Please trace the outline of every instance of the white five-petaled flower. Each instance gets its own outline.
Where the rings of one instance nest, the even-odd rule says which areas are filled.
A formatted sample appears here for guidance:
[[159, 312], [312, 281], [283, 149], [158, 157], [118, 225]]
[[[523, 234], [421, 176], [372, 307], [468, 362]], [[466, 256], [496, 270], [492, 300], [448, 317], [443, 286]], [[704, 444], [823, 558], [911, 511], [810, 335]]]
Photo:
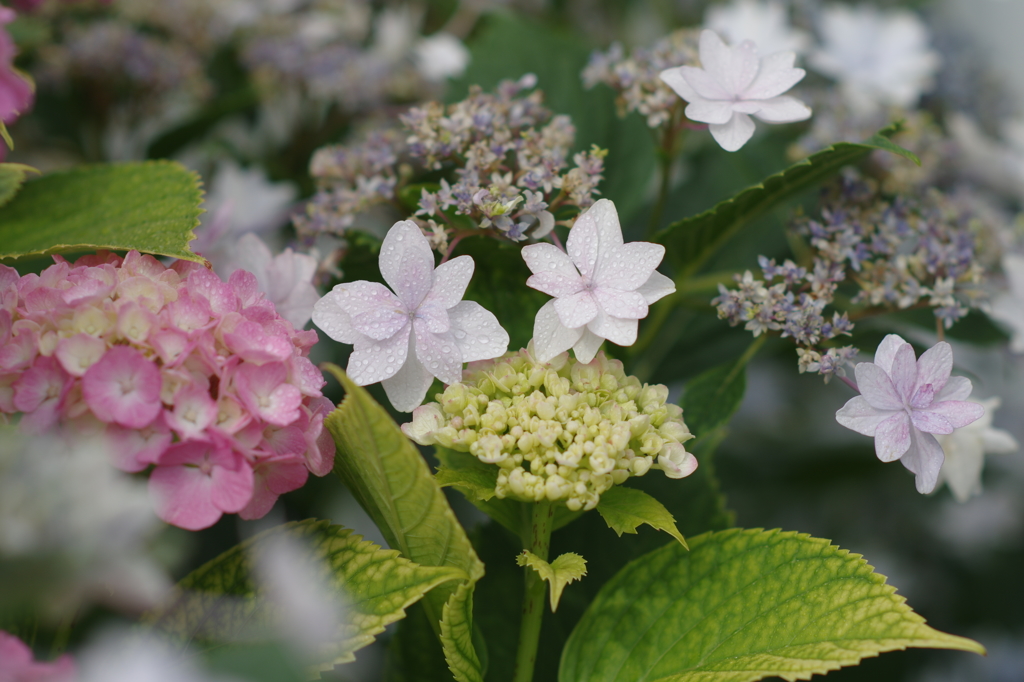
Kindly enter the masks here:
[[399, 411], [410, 412], [421, 403], [434, 377], [449, 385], [461, 380], [463, 363], [497, 357], [507, 350], [509, 337], [493, 314], [474, 302], [461, 300], [474, 270], [474, 262], [470, 256], [461, 256], [434, 268], [434, 259], [428, 241], [413, 221], [400, 221], [392, 227], [383, 241], [379, 259], [381, 274], [395, 293], [378, 283], [361, 281], [339, 284], [314, 306], [312, 318], [315, 324], [334, 340], [355, 345], [347, 369], [349, 375], [359, 386], [381, 382], [392, 404]]
[[755, 127], [750, 115], [768, 123], [785, 123], [805, 120], [811, 116], [811, 109], [798, 99], [783, 94], [805, 76], [805, 70], [794, 67], [796, 53], [785, 51], [759, 58], [755, 43], [748, 40], [730, 48], [715, 32], [706, 29], [700, 35], [699, 51], [702, 68], [687, 66], [674, 67], [661, 72], [660, 78], [688, 103], [684, 113], [689, 119], [709, 124], [709, 129], [715, 140], [727, 151], [737, 151], [752, 137]]
[[647, 316], [650, 304], [676, 290], [671, 279], [655, 271], [664, 256], [664, 246], [643, 242], [624, 244], [615, 207], [611, 201], [602, 198], [578, 217], [567, 240], [568, 254], [551, 244], [539, 243], [523, 247], [522, 254], [533, 275], [527, 281], [528, 286], [555, 297], [541, 308], [535, 320], [533, 341], [537, 360], [546, 362], [572, 347], [579, 362], [588, 363], [593, 359], [605, 339], [622, 346], [633, 345], [637, 336], [638, 320]]
[[1005, 454], [1017, 451], [1019, 446], [1015, 438], [1006, 430], [992, 428], [992, 413], [1000, 406], [1000, 398], [994, 397], [986, 400], [975, 401], [985, 409], [985, 413], [981, 418], [969, 425], [950, 434], [939, 436], [939, 441], [943, 449], [945, 457], [940, 474], [940, 481], [945, 481], [956, 499], [960, 502], [965, 502], [972, 496], [981, 493], [981, 477], [985, 454]]
[[834, 3], [821, 12], [819, 27], [824, 45], [809, 56], [809, 63], [816, 70], [839, 81], [845, 100], [859, 113], [868, 114], [883, 106], [911, 107], [932, 84], [941, 61], [938, 53], [928, 48], [928, 28], [918, 16], [907, 10], [882, 11], [866, 3], [853, 7]]
[[851, 399], [835, 416], [841, 425], [862, 434], [874, 437], [876, 454], [883, 463], [900, 459], [906, 468], [915, 474], [917, 491], [929, 493], [935, 488], [944, 457], [942, 448], [934, 434], [946, 435], [981, 418], [986, 410], [981, 404], [966, 401], [972, 390], [971, 380], [963, 377], [950, 377], [952, 366], [952, 349], [948, 343], [940, 342], [917, 358], [911, 345], [893, 333], [883, 339], [872, 362], [859, 363], [854, 370], [861, 395]]

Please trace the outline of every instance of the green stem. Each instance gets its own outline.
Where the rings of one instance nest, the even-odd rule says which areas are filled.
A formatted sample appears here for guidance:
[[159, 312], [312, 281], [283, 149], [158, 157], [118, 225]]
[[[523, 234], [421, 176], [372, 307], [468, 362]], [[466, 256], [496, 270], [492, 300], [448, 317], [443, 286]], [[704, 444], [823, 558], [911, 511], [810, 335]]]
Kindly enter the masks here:
[[[545, 609], [546, 583], [532, 567], [525, 567], [525, 585], [519, 641], [513, 682], [532, 682], [541, 628]], [[540, 559], [547, 561], [548, 557], [554, 512], [553, 504], [545, 501], [533, 504], [531, 523], [530, 544], [529, 550]]]

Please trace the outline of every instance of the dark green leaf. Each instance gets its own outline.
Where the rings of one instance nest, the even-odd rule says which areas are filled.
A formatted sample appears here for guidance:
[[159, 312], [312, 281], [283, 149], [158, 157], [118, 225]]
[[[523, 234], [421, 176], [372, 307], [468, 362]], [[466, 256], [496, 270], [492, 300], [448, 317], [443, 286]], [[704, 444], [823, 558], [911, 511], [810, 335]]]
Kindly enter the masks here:
[[726, 423], [740, 405], [744, 396], [746, 387], [746, 378], [745, 363], [739, 366], [737, 362], [729, 362], [704, 372], [687, 383], [684, 394], [680, 403], [683, 409], [683, 419], [695, 436], [702, 437]]

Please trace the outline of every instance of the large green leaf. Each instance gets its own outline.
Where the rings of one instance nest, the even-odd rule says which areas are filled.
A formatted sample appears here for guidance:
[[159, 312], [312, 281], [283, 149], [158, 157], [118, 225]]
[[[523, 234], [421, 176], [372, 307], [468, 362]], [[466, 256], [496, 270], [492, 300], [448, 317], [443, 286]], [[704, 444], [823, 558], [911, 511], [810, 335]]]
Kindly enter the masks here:
[[2, 206], [10, 201], [17, 194], [25, 180], [26, 174], [30, 172], [39, 173], [36, 169], [26, 165], [13, 163], [0, 163], [0, 206]]
[[0, 259], [97, 249], [132, 250], [195, 261], [203, 260], [190, 250], [188, 244], [195, 236], [192, 229], [198, 225], [202, 195], [198, 176], [178, 163], [162, 161], [88, 166], [51, 174], [26, 182], [16, 196], [0, 209]]
[[466, 578], [464, 571], [455, 567], [420, 566], [400, 556], [396, 550], [383, 549], [346, 529], [326, 521], [309, 520], [285, 524], [260, 534], [238, 545], [186, 576], [166, 604], [149, 616], [154, 626], [177, 637], [190, 646], [272, 638], [277, 634], [273, 622], [278, 608], [254, 576], [254, 564], [259, 553], [283, 538], [300, 540], [307, 545], [327, 588], [335, 588], [342, 597], [344, 617], [338, 623], [339, 629], [318, 656], [317, 666], [324, 670], [354, 659], [353, 652], [371, 643], [389, 624], [402, 618], [406, 608], [438, 585]]
[[683, 418], [688, 427], [695, 436], [703, 437], [726, 422], [740, 406], [746, 389], [745, 363], [730, 362], [712, 368], [692, 379], [686, 384], [685, 391], [680, 403], [683, 409]]
[[559, 682], [599, 682], [649, 680], [680, 682], [747, 682], [775, 675], [787, 680], [805, 680], [882, 652], [912, 647], [945, 648], [984, 653], [984, 648], [974, 641], [936, 631], [908, 607], [894, 589], [859, 556], [830, 545], [828, 541], [790, 532], [734, 529], [692, 538], [689, 553], [672, 543], [632, 563], [606, 584], [570, 636], [560, 665]]
[[[484, 574], [483, 566], [420, 453], [383, 408], [361, 387], [353, 383], [340, 368], [327, 364], [327, 370], [336, 377], [346, 391], [343, 401], [325, 420], [325, 425], [333, 437], [338, 449], [335, 471], [378, 526], [391, 547], [422, 566], [450, 566], [461, 570], [471, 586]], [[442, 638], [446, 656], [458, 680], [474, 681], [474, 676], [460, 676], [460, 671], [481, 666], [474, 653], [470, 659], [462, 660], [465, 651], [472, 651], [472, 647], [455, 646], [456, 641], [443, 635], [442, 619], [446, 602], [452, 600], [448, 626], [454, 626], [451, 619], [471, 608], [471, 598], [466, 606], [457, 602], [469, 599], [457, 584], [442, 586], [428, 595], [424, 603], [433, 627]]]
[[828, 178], [845, 166], [859, 161], [874, 150], [886, 150], [920, 163], [914, 155], [891, 142], [887, 137], [898, 130], [898, 126], [891, 126], [861, 143], [838, 143], [818, 152], [803, 160], [697, 215], [672, 223], [657, 235], [656, 240], [666, 246], [668, 259], [677, 269], [677, 281], [694, 274], [714, 252], [746, 226], [783, 201]]

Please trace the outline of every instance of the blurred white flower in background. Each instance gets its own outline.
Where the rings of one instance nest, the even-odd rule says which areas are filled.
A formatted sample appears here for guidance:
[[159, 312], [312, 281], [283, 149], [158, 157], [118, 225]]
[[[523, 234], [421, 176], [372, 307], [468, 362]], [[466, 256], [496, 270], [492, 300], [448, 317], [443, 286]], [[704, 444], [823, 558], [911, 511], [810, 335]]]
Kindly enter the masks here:
[[757, 45], [758, 56], [765, 56], [781, 51], [791, 51], [801, 55], [810, 45], [811, 37], [805, 32], [794, 28], [789, 21], [787, 5], [777, 0], [735, 0], [731, 3], [713, 5], [707, 9], [704, 22], [705, 27], [714, 31], [731, 43], [738, 44], [745, 40], [751, 40]]
[[941, 61], [940, 55], [929, 47], [929, 35], [927, 27], [917, 15], [907, 10], [882, 11], [872, 5], [865, 4], [857, 6], [830, 5], [821, 12], [819, 27], [823, 45], [811, 53], [808, 61], [813, 69], [838, 81], [848, 105], [860, 114], [867, 114], [883, 106], [913, 107], [921, 96], [931, 88]]
[[448, 78], [455, 78], [461, 76], [465, 71], [470, 61], [470, 52], [458, 38], [448, 33], [439, 32], [418, 41], [414, 47], [414, 53], [416, 65], [423, 77], [431, 81], [442, 81]]
[[995, 319], [1008, 327], [1012, 335], [1010, 346], [1011, 351], [1018, 353], [1024, 353], [1024, 256], [1016, 254], [1008, 253], [1003, 256], [1002, 263], [1003, 269], [1007, 279], [1008, 290], [998, 293], [992, 301], [990, 315]]
[[971, 496], [981, 494], [981, 477], [985, 454], [1005, 454], [1017, 451], [1019, 446], [1013, 436], [1006, 431], [992, 427], [993, 412], [999, 407], [1001, 402], [997, 396], [986, 400], [969, 399], [985, 407], [985, 414], [976, 421], [954, 431], [950, 434], [937, 436], [945, 456], [939, 475], [939, 483], [945, 481], [956, 499], [960, 502], [966, 502]]
[[225, 268], [227, 277], [236, 269], [243, 269], [255, 275], [260, 289], [274, 305], [279, 315], [288, 321], [297, 329], [302, 329], [311, 318], [313, 307], [320, 297], [312, 282], [318, 270], [318, 259], [312, 256], [295, 252], [290, 247], [275, 256], [267, 245], [255, 233], [247, 233], [236, 242], [228, 259], [229, 266]]
[[108, 631], [95, 640], [75, 657], [79, 673], [76, 682], [238, 682], [238, 678], [213, 675], [201, 669], [193, 657], [152, 634], [132, 633], [125, 631]]

